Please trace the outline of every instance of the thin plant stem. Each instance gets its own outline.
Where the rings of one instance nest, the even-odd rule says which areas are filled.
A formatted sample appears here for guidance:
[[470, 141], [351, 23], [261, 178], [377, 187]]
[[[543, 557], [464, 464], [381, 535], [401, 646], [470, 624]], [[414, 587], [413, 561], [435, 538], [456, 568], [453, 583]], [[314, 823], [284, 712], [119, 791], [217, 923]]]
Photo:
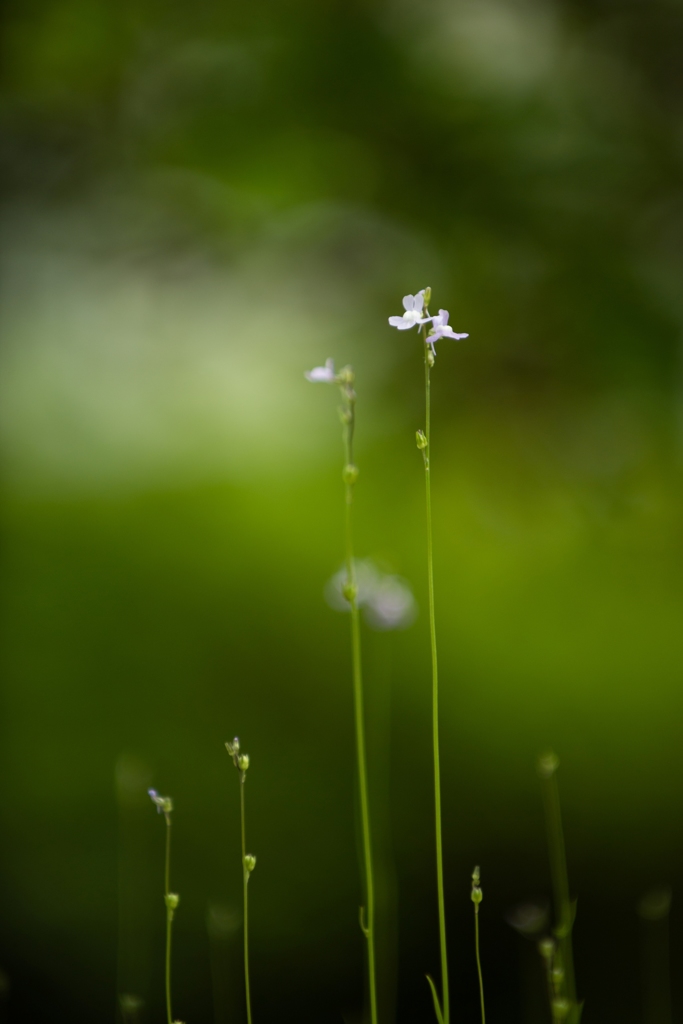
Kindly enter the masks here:
[[550, 1012], [551, 1024], [554, 1024], [556, 1015], [553, 1007], [554, 999], [554, 989], [552, 975], [552, 955], [548, 957], [544, 957], [544, 964], [546, 979], [548, 998], [548, 1004]]
[[171, 959], [172, 937], [172, 926], [174, 911], [170, 903], [170, 862], [171, 840], [171, 818], [169, 813], [165, 814], [166, 826], [165, 871], [165, 900], [167, 909], [166, 920], [165, 978], [165, 988], [167, 1019], [167, 1024], [173, 1024], [171, 1001]]
[[475, 947], [479, 986], [481, 1013], [482, 1024], [485, 1024], [485, 1013], [484, 994], [483, 979], [480, 955], [479, 938], [479, 906], [475, 902], [474, 911], [475, 937]]
[[248, 1024], [252, 1024], [250, 988], [249, 966], [248, 929], [248, 894], [249, 870], [247, 866], [246, 851], [245, 799], [245, 772], [240, 772], [240, 801], [241, 835], [243, 878], [243, 910], [244, 920], [243, 927], [245, 984], [247, 1019]]
[[353, 462], [353, 439], [355, 420], [355, 394], [350, 380], [341, 388], [348, 407], [343, 412], [345, 457], [346, 461], [344, 475], [346, 484], [345, 497], [346, 576], [346, 596], [350, 606], [355, 729], [361, 818], [363, 858], [366, 894], [366, 907], [361, 909], [360, 922], [367, 944], [370, 1014], [371, 1024], [377, 1024], [377, 995], [374, 927], [375, 917], [375, 897], [367, 775], [364, 704], [363, 690], [359, 607], [357, 601], [357, 588], [354, 559], [352, 516], [354, 485], [357, 472]]
[[442, 993], [442, 1008], [443, 1024], [450, 1024], [449, 993], [443, 862], [441, 791], [439, 737], [439, 703], [438, 670], [435, 613], [433, 558], [433, 544], [430, 465], [431, 459], [431, 423], [430, 350], [426, 340], [426, 330], [423, 326], [425, 365], [425, 436], [426, 444], [423, 450], [425, 473], [426, 504], [427, 555], [429, 610], [432, 674], [432, 720], [434, 776], [435, 822], [437, 885]]
[[572, 933], [574, 910], [570, 899], [566, 855], [558, 786], [556, 774], [560, 759], [551, 751], [539, 759], [539, 773], [541, 777], [556, 918], [556, 932], [563, 975], [564, 992], [570, 1004], [569, 1024], [577, 1024], [580, 1014], [576, 993], [572, 945]]
[[642, 935], [642, 968], [644, 1024], [671, 1024], [672, 1019], [671, 1002], [671, 984], [669, 918], [671, 897], [671, 890], [667, 886], [649, 890], [638, 903], [638, 912], [641, 919]]

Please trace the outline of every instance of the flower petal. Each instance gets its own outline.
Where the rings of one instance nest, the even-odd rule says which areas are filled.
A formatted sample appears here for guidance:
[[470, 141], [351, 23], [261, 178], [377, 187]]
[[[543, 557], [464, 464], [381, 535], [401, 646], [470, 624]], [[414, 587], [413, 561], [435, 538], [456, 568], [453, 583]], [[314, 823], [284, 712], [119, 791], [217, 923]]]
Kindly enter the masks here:
[[418, 312], [420, 312], [423, 310], [424, 302], [424, 289], [421, 289], [414, 297], [414, 304], [413, 308]]
[[388, 320], [389, 325], [402, 329], [405, 322], [403, 316], [390, 316]]
[[449, 311], [444, 309], [439, 309], [439, 316], [441, 325], [446, 326], [449, 320]]
[[333, 360], [328, 359], [325, 366], [314, 367], [311, 371], [306, 371], [304, 375], [309, 382], [318, 382], [333, 383], [335, 379], [334, 365]]
[[407, 295], [403, 297], [402, 302], [403, 306], [406, 311], [410, 311], [415, 309], [415, 296], [411, 295]]

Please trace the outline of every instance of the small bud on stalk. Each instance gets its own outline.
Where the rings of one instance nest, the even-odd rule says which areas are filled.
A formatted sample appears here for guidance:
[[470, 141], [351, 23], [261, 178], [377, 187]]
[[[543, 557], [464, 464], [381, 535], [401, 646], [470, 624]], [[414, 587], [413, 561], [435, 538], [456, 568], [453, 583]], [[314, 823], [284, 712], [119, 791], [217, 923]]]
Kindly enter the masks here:
[[551, 974], [553, 985], [556, 991], [560, 989], [565, 976], [565, 972], [561, 966], [558, 965], [553, 967]]
[[553, 1000], [552, 1004], [553, 1020], [556, 1021], [562, 1021], [568, 1016], [571, 1006], [570, 1002], [565, 998], [560, 997]]
[[551, 750], [541, 755], [538, 760], [537, 769], [540, 776], [544, 778], [550, 778], [556, 771], [559, 766], [559, 757]]
[[480, 869], [478, 865], [473, 869], [472, 878], [471, 900], [475, 905], [475, 910], [478, 911], [478, 904], [483, 900], [483, 893], [480, 884]]

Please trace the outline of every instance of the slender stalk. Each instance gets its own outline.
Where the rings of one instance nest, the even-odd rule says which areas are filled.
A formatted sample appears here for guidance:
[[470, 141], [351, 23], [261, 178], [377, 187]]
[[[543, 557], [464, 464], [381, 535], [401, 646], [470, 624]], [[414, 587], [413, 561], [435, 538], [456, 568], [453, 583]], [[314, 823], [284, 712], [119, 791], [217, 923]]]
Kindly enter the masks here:
[[556, 921], [555, 933], [557, 937], [563, 978], [564, 993], [570, 1005], [569, 1024], [576, 1024], [580, 1016], [576, 993], [572, 945], [572, 932], [574, 912], [570, 898], [566, 857], [559, 794], [556, 773], [560, 761], [554, 753], [550, 752], [541, 757], [539, 761], [539, 773], [541, 778], [555, 907]]
[[485, 1024], [485, 1013], [484, 994], [482, 968], [481, 966], [479, 942], [479, 906], [475, 902], [474, 912], [475, 934], [475, 947], [479, 986], [480, 997], [481, 1015], [482, 1024]]
[[439, 700], [434, 588], [432, 512], [431, 507], [431, 477], [430, 473], [431, 451], [430, 444], [431, 436], [430, 349], [426, 341], [426, 330], [423, 326], [423, 336], [425, 343], [425, 445], [422, 449], [425, 471], [428, 585], [429, 605], [429, 617], [432, 671], [432, 722], [433, 746], [437, 885], [442, 992], [442, 1008], [443, 1024], [450, 1024], [449, 990], [443, 865], [442, 819], [439, 738]]
[[671, 1024], [672, 1019], [671, 998], [671, 981], [669, 923], [671, 891], [667, 886], [647, 891], [639, 902], [638, 912], [641, 919], [642, 937], [642, 970], [644, 1023], [649, 1024]]
[[245, 984], [247, 1018], [248, 1024], [252, 1024], [250, 988], [249, 966], [248, 929], [248, 894], [249, 870], [247, 866], [246, 842], [245, 807], [245, 772], [240, 772], [240, 801], [241, 835], [243, 878], [243, 909], [244, 921], [243, 928]]
[[167, 909], [166, 922], [165, 974], [165, 988], [167, 1019], [167, 1024], [173, 1024], [171, 1001], [171, 960], [172, 926], [174, 912], [170, 898], [170, 861], [171, 839], [171, 814], [165, 813], [166, 827], [165, 872], [165, 901]]
[[352, 514], [354, 486], [357, 473], [353, 460], [353, 439], [355, 420], [355, 395], [351, 378], [341, 387], [347, 406], [342, 415], [344, 426], [345, 465], [344, 476], [346, 486], [345, 495], [346, 580], [345, 594], [350, 606], [355, 729], [361, 818], [363, 856], [366, 896], [366, 907], [361, 909], [361, 926], [367, 942], [370, 1013], [371, 1024], [377, 1024], [377, 994], [374, 926], [375, 918], [375, 895], [371, 838], [366, 758], [365, 726], [359, 610], [357, 600], [357, 586], [354, 561]]

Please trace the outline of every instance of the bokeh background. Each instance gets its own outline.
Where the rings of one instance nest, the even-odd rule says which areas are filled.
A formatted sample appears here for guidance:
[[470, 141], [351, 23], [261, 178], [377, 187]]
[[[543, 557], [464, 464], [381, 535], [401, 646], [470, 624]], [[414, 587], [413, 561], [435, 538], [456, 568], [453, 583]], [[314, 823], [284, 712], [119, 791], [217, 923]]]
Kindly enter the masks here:
[[2, 16], [2, 317], [0, 441], [3, 465], [0, 999], [8, 1021], [121, 1021], [116, 998], [127, 995], [128, 1020], [163, 1021], [163, 825], [144, 793], [150, 784], [175, 798], [173, 884], [182, 897], [176, 920], [175, 1015], [191, 1023], [242, 1021], [238, 784], [222, 743], [237, 733], [253, 759], [248, 782], [248, 845], [259, 858], [250, 888], [255, 1021], [359, 1022], [364, 998], [347, 618], [326, 606], [322, 590], [344, 555], [340, 432], [333, 389], [306, 383], [302, 372], [330, 357], [355, 364], [358, 386], [357, 552], [411, 582], [420, 611], [414, 626], [399, 633], [364, 632], [373, 795], [382, 891], [382, 1002], [385, 1022], [433, 1020], [424, 973], [437, 971], [423, 479], [414, 433], [423, 423], [421, 350], [416, 336], [387, 328], [403, 294], [429, 285], [467, 342], [440, 342], [433, 383], [436, 580], [441, 655], [447, 891], [456, 1020], [477, 1021], [469, 872], [482, 864], [484, 965], [491, 1020], [544, 1022], [543, 982], [533, 944], [509, 927], [510, 908], [551, 895], [535, 757], [549, 745], [558, 751], [572, 891], [577, 896], [576, 963], [585, 1021], [668, 1024], [667, 1007], [647, 1002], [648, 932], [635, 907], [652, 886], [671, 885], [672, 975], [680, 990], [683, 938], [677, 899], [683, 880], [683, 537], [682, 533], [683, 9], [678, 0], [227, 0], [23, 0], [8, 0]]

